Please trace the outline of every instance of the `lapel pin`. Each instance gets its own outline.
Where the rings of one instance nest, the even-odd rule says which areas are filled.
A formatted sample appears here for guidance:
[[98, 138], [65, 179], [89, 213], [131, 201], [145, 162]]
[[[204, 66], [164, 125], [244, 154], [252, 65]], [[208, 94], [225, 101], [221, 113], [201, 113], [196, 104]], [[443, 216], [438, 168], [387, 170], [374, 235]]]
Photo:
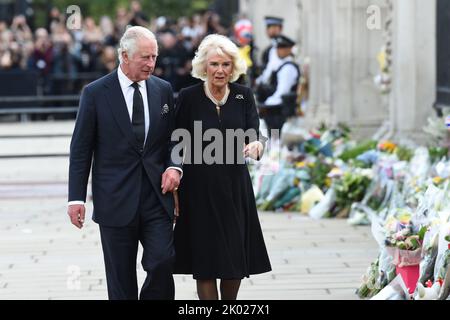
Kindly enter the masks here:
[[169, 106], [166, 104], [165, 103], [162, 107], [162, 109], [161, 114], [165, 114], [169, 112]]
[[242, 94], [238, 94], [234, 97], [237, 99], [244, 99], [243, 95]]

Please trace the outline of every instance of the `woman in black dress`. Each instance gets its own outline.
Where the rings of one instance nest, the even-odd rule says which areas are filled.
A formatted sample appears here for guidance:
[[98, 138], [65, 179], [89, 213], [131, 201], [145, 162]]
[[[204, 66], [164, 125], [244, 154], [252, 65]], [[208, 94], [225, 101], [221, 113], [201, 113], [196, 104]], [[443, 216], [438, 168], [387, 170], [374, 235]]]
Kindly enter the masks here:
[[[191, 138], [186, 142], [184, 154], [183, 175], [179, 189], [180, 203], [180, 214], [176, 221], [174, 238], [176, 254], [175, 274], [192, 274], [197, 281], [197, 292], [200, 299], [219, 299], [216, 279], [220, 279], [220, 299], [229, 300], [236, 299], [241, 280], [250, 275], [271, 271], [271, 267], [259, 222], [251, 180], [244, 157], [259, 159], [263, 154], [265, 138], [259, 134], [259, 120], [252, 91], [248, 88], [234, 83], [246, 70], [245, 62], [239, 57], [238, 47], [226, 37], [218, 35], [209, 35], [201, 43], [193, 61], [192, 75], [204, 82], [181, 90], [177, 100], [177, 128], [184, 129], [188, 132]], [[236, 135], [231, 140], [227, 138], [231, 131]], [[244, 130], [247, 135], [242, 139]]]

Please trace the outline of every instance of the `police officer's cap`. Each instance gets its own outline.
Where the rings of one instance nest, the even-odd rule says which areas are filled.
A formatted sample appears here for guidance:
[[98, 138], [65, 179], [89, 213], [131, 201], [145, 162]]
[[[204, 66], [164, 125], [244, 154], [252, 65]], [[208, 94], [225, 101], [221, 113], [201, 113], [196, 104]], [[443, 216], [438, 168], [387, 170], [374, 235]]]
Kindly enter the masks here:
[[282, 35], [280, 35], [276, 37], [276, 47], [279, 48], [290, 48], [294, 46], [295, 46], [296, 42], [286, 36]]
[[272, 16], [266, 16], [264, 19], [267, 27], [273, 25], [277, 25], [282, 26], [283, 24], [283, 18], [276, 17]]

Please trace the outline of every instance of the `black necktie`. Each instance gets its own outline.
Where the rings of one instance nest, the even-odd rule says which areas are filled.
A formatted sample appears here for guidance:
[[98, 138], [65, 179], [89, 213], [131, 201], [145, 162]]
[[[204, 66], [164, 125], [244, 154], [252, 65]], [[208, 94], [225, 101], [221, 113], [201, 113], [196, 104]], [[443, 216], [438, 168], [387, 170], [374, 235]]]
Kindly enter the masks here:
[[133, 105], [132, 124], [133, 130], [137, 140], [142, 147], [144, 145], [145, 137], [145, 126], [144, 107], [143, 100], [141, 94], [139, 90], [139, 86], [137, 82], [133, 82], [132, 86], [135, 90], [133, 96]]

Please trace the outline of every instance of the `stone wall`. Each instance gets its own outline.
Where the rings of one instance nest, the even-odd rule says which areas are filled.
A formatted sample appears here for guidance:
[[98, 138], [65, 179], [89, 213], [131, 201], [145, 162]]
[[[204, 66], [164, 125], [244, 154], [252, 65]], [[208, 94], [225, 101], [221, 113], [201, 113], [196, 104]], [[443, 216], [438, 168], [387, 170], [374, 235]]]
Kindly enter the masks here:
[[[310, 127], [321, 121], [329, 123], [346, 122], [352, 126], [355, 133], [361, 137], [371, 136], [384, 123], [392, 136], [420, 137], [428, 116], [433, 113], [432, 105], [435, 99], [436, 80], [436, 0], [392, 0], [392, 12], [389, 11], [388, 0], [285, 0], [277, 2], [266, 0], [241, 0], [240, 4], [241, 12], [247, 12], [254, 25], [256, 46], [263, 48], [268, 44], [263, 19], [264, 15], [277, 15], [285, 18], [284, 33], [298, 40], [297, 57], [301, 63], [307, 56], [310, 61], [310, 99], [306, 119]], [[383, 95], [374, 83], [373, 79], [379, 72], [377, 56], [385, 41], [385, 21], [392, 13], [392, 89], [390, 95]], [[380, 24], [378, 28], [367, 27], [372, 12], [367, 9], [373, 5], [380, 9]]]
[[391, 115], [394, 132], [401, 136], [411, 136], [422, 139], [422, 128], [426, 123], [426, 118], [434, 113], [432, 106], [436, 97], [436, 1], [406, 0], [396, 0], [394, 6], [394, 18], [393, 77], [393, 88], [390, 102], [392, 110]]

